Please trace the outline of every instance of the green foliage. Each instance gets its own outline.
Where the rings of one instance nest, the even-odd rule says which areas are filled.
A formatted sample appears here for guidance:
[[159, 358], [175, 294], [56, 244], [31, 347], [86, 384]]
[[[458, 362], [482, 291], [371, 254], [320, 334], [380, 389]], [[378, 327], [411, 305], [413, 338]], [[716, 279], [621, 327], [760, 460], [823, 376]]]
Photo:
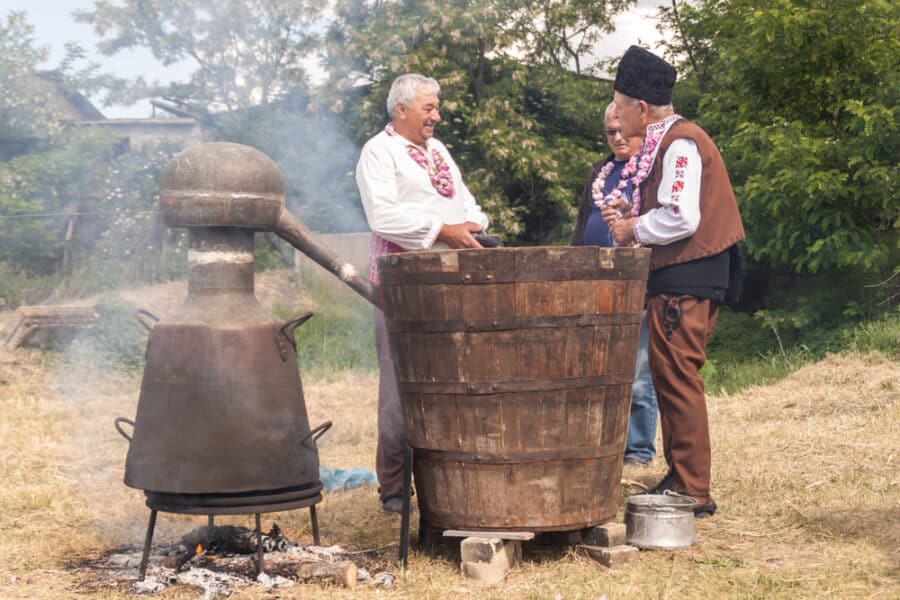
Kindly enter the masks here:
[[332, 232], [364, 230], [365, 222], [353, 175], [358, 149], [343, 133], [329, 110], [310, 111], [304, 62], [318, 47], [326, 3], [321, 0], [255, 2], [251, 1], [167, 0], [155, 3], [154, 10], [144, 10], [146, 3], [139, 0], [96, 3], [93, 10], [79, 12], [77, 19], [91, 24], [104, 41], [100, 49], [110, 55], [135, 47], [146, 47], [165, 64], [184, 61], [196, 67], [188, 81], [162, 86], [148, 85], [140, 79], [130, 82], [115, 99], [124, 100], [159, 94], [199, 116], [208, 134], [216, 141], [241, 143], [263, 151], [281, 166], [285, 179], [288, 208], [315, 230]]
[[25, 147], [32, 140], [43, 137], [58, 128], [58, 114], [53, 102], [53, 90], [50, 84], [36, 76], [37, 66], [47, 59], [47, 50], [36, 46], [33, 37], [33, 27], [27, 23], [24, 13], [11, 12], [4, 17], [0, 16], [0, 160], [4, 159]]
[[877, 352], [893, 358], [900, 361], [900, 308], [895, 307], [893, 311], [886, 314], [877, 321], [865, 322], [849, 332], [842, 332], [847, 340], [849, 347], [861, 352]]
[[159, 172], [173, 151], [164, 145], [124, 153], [119, 139], [104, 130], [62, 124], [59, 94], [91, 87], [104, 79], [90, 66], [79, 72], [72, 71], [80, 56], [80, 50], [72, 45], [59, 70], [37, 77], [37, 62], [43, 59], [43, 51], [34, 47], [31, 32], [22, 15], [13, 12], [0, 25], [0, 81], [4, 85], [0, 99], [0, 177], [0, 268], [16, 277], [29, 292], [19, 291], [9, 285], [0, 286], [0, 297], [9, 306], [46, 299], [35, 292], [47, 292], [52, 285], [59, 292], [91, 292], [130, 281], [160, 279], [165, 273], [165, 258], [160, 249], [163, 231], [150, 212], [156, 208]]
[[120, 299], [107, 296], [94, 307], [99, 316], [98, 323], [84, 335], [74, 342], [69, 352], [84, 356], [89, 356], [95, 364], [103, 364], [130, 367], [135, 367], [143, 365], [147, 343], [147, 332], [137, 321], [134, 308]]
[[[886, 281], [900, 260], [900, 204], [897, 199], [899, 149], [897, 100], [900, 95], [900, 39], [897, 35], [900, 5], [882, 0], [837, 0], [825, 3], [808, 0], [703, 0], [695, 4], [677, 3], [663, 13], [680, 34], [670, 47], [682, 58], [680, 82], [699, 91], [698, 121], [708, 129], [721, 148], [730, 172], [748, 233], [747, 249], [754, 260], [774, 270], [786, 269], [800, 274], [839, 273], [848, 276], [848, 284], [858, 286]], [[896, 294], [896, 286], [882, 291], [888, 296]]]
[[162, 142], [117, 155], [108, 164], [104, 179], [98, 188], [102, 194], [97, 200], [97, 215], [80, 229], [81, 237], [90, 241], [83, 249], [78, 266], [79, 277], [82, 281], [82, 292], [114, 288], [135, 281], [161, 281], [184, 275], [187, 235], [184, 230], [167, 230], [157, 212], [159, 177], [162, 170], [177, 150], [176, 146]]
[[707, 362], [702, 371], [707, 391], [711, 393], [733, 392], [779, 380], [803, 365], [823, 358], [828, 354], [848, 351], [877, 352], [894, 359], [900, 359], [900, 312], [895, 308], [871, 320], [843, 320], [826, 327], [814, 317], [805, 322], [802, 318], [788, 316], [787, 312], [768, 312], [755, 317], [722, 307], [717, 328], [707, 348]]
[[[352, 133], [359, 143], [381, 130], [386, 120], [385, 97], [394, 77], [406, 72], [419, 72], [436, 78], [442, 86], [442, 123], [438, 133], [466, 174], [466, 183], [492, 218], [493, 228], [522, 243], [553, 243], [566, 237], [576, 198], [591, 163], [598, 158], [596, 144], [603, 112], [612, 93], [607, 83], [568, 71], [565, 66], [584, 68], [588, 45], [610, 27], [611, 17], [628, 5], [629, 1], [536, 3], [505, 0], [477, 2], [405, 2], [372, 4], [356, 0], [347, 0], [336, 3], [337, 19], [328, 34], [329, 86], [320, 99], [358, 128]], [[354, 106], [343, 101], [360, 81], [372, 81], [370, 93]], [[582, 129], [572, 129], [574, 124], [589, 124]]]
[[174, 241], [163, 252], [165, 230], [155, 215], [159, 173], [172, 154], [172, 148], [160, 147], [119, 154], [115, 139], [102, 132], [85, 129], [67, 128], [46, 139], [44, 149], [0, 163], [0, 263], [29, 276], [64, 276], [83, 293], [106, 289], [128, 282], [158, 280], [177, 274], [179, 261], [165, 259], [183, 251], [183, 235], [169, 234]]
[[[377, 369], [371, 305], [348, 290], [342, 290], [338, 294], [315, 278], [303, 279], [317, 309], [314, 316], [296, 330], [295, 335], [299, 368], [302, 375], [314, 372], [327, 374], [350, 369], [360, 369], [369, 371]], [[297, 316], [306, 310], [298, 307], [276, 307], [275, 314], [286, 320]]]
[[109, 55], [137, 47], [147, 48], [165, 65], [187, 61], [197, 67], [187, 82], [173, 82], [167, 86], [149, 85], [141, 77], [130, 83], [116, 99], [123, 100], [158, 95], [172, 97], [199, 109], [232, 110], [265, 103], [285, 97], [306, 77], [302, 62], [317, 46], [316, 26], [323, 13], [325, 2], [321, 0], [268, 0], [264, 2], [241, 0], [159, 0], [149, 3], [144, 0], [95, 1], [93, 10], [76, 11], [76, 20], [90, 24], [103, 40], [99, 45], [100, 50]]
[[0, 262], [0, 312], [20, 305], [36, 303], [50, 294], [56, 282], [53, 276], [35, 276], [14, 268], [9, 265]]

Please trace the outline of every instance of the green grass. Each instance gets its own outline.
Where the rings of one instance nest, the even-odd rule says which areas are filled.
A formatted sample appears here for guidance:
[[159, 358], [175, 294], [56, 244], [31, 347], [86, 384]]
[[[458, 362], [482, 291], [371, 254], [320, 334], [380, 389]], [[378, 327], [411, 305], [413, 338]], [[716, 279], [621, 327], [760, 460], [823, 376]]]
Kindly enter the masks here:
[[123, 301], [113, 297], [104, 297], [94, 306], [99, 317], [97, 324], [72, 343], [67, 353], [73, 355], [91, 356], [101, 364], [130, 368], [143, 368], [148, 336], [135, 317], [135, 309]]
[[[375, 370], [377, 366], [374, 346], [373, 313], [371, 305], [347, 287], [336, 292], [312, 278], [304, 278], [304, 284], [314, 303], [314, 316], [295, 331], [298, 364], [302, 373], [332, 374], [342, 371], [357, 369], [367, 371]], [[297, 308], [277, 306], [274, 311], [277, 316], [287, 319], [297, 315]]]
[[827, 355], [849, 351], [876, 352], [893, 359], [900, 359], [900, 310], [892, 310], [871, 321], [850, 322], [828, 327], [791, 328], [787, 331], [779, 331], [779, 323], [722, 308], [717, 329], [707, 349], [708, 360], [702, 371], [707, 391], [716, 394], [724, 392], [734, 393], [753, 385], [770, 383], [781, 379], [802, 366], [821, 359]]

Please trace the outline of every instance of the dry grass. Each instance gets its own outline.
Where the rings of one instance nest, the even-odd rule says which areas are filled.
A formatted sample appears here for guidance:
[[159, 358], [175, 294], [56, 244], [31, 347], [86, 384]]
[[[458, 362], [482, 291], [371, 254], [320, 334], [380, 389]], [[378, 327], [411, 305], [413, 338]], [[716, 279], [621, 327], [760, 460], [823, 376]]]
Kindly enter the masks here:
[[[406, 574], [391, 566], [399, 581], [392, 590], [346, 590], [302, 584], [279, 592], [279, 597], [488, 598], [610, 598], [895, 598], [900, 596], [900, 522], [897, 443], [900, 438], [900, 381], [898, 363], [876, 355], [839, 355], [802, 369], [779, 383], [709, 400], [714, 443], [714, 490], [721, 509], [715, 517], [697, 522], [701, 543], [687, 552], [643, 552], [634, 564], [613, 572], [568, 550], [533, 554], [499, 586], [487, 589], [460, 577], [452, 555], [431, 556], [414, 551]], [[139, 385], [138, 373], [104, 372], [85, 363], [50, 360], [37, 353], [0, 354], [0, 598], [127, 598], [127, 590], [100, 590], [77, 565], [124, 543], [140, 544], [148, 514], [140, 493], [121, 484], [126, 444], [112, 428], [113, 417], [134, 415]], [[324, 381], [306, 374], [305, 393], [312, 424], [331, 419], [336, 425], [320, 442], [321, 461], [331, 467], [374, 467], [376, 381], [374, 375], [349, 373]], [[399, 521], [381, 513], [374, 488], [327, 494], [319, 510], [323, 540], [353, 549], [383, 548], [378, 558], [387, 566], [395, 558]], [[264, 517], [264, 525], [276, 518], [291, 538], [306, 542], [311, 538], [305, 510]], [[156, 539], [174, 539], [203, 520], [161, 514]], [[628, 471], [627, 476], [652, 484], [665, 468], [659, 458], [651, 467]], [[161, 598], [197, 598], [195, 589], [171, 588]], [[273, 598], [256, 589], [237, 593], [235, 598]]]

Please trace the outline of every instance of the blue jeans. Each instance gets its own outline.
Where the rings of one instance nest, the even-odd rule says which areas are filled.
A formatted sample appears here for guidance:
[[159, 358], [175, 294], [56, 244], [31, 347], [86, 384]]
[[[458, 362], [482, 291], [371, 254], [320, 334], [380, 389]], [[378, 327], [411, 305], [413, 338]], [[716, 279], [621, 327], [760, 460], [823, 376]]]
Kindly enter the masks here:
[[648, 462], [656, 455], [655, 442], [657, 419], [657, 399], [650, 372], [648, 357], [648, 329], [645, 309], [642, 317], [632, 393], [632, 398], [629, 423], [625, 453], [625, 458], [633, 458], [643, 462]]

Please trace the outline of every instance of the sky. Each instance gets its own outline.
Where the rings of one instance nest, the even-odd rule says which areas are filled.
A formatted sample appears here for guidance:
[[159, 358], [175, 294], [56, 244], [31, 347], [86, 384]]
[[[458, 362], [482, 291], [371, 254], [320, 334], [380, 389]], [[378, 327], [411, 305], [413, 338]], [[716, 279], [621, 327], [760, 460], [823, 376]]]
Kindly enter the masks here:
[[[139, 74], [149, 81], [157, 80], [164, 83], [186, 79], [192, 68], [191, 63], [182, 63], [166, 67], [156, 61], [150, 52], [143, 49], [118, 53], [112, 57], [102, 56], [95, 48], [99, 40], [89, 25], [76, 22], [71, 15], [74, 10], [87, 10], [93, 8], [94, 0], [0, 0], [0, 15], [4, 16], [11, 10], [27, 12], [27, 22], [35, 27], [34, 36], [37, 45], [49, 47], [49, 60], [45, 67], [50, 69], [64, 58], [66, 41], [76, 41], [87, 51], [89, 60], [100, 64], [102, 70], [121, 77], [132, 77]], [[616, 31], [601, 43], [599, 55], [608, 56], [617, 56], [622, 54], [628, 46], [639, 41], [655, 49], [660, 39], [653, 16], [661, 0], [639, 0], [636, 7], [616, 18]], [[151, 115], [151, 106], [148, 99], [132, 106], [96, 106], [109, 118], [145, 118]]]

